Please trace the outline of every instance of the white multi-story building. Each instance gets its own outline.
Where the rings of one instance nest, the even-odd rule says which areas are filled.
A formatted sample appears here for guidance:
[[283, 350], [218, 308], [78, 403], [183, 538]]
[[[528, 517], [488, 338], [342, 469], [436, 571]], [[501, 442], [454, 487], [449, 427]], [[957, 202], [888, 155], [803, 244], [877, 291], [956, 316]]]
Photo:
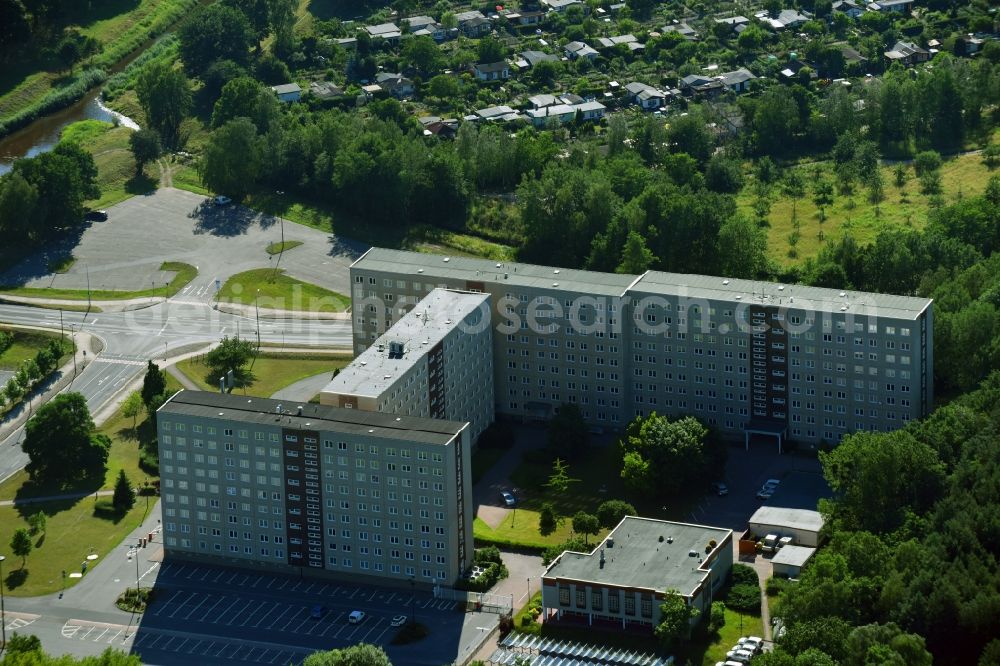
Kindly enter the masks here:
[[929, 413], [933, 403], [933, 308], [929, 299], [651, 271], [639, 276], [603, 273], [373, 248], [351, 266], [355, 353], [362, 353], [432, 290], [438, 287], [488, 293], [492, 299], [495, 413], [521, 418], [549, 418], [562, 403], [577, 403], [586, 419], [595, 426], [619, 429], [636, 416], [656, 412], [673, 416], [694, 415], [726, 436], [760, 435], [809, 443], [837, 442], [847, 433], [862, 430], [890, 431]]
[[473, 556], [470, 433], [467, 423], [307, 404], [284, 404], [276, 400], [198, 391], [178, 391], [157, 412], [165, 552], [171, 557], [280, 570], [300, 570], [360, 580], [378, 579], [425, 584], [454, 584], [471, 564]]
[[421, 417], [470, 422], [472, 441], [494, 420], [492, 329], [488, 294], [434, 289], [394, 323], [389, 331], [359, 353], [351, 364], [343, 369], [320, 393], [320, 404]]

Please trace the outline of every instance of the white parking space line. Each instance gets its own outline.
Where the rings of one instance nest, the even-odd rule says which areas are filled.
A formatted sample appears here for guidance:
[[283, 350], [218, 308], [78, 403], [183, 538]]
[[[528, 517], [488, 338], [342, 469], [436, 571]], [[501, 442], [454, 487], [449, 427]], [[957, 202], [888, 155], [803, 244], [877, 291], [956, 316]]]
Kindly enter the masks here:
[[379, 592], [378, 590], [374, 590], [368, 600], [369, 602], [373, 601], [376, 596]]
[[387, 604], [391, 604], [393, 599], [395, 596], [395, 594], [394, 593], [390, 593], [390, 595], [388, 599], [387, 599], [385, 603]]
[[186, 651], [188, 655], [189, 654], [192, 654], [195, 650], [200, 648], [203, 642], [204, 641], [198, 640]]
[[218, 619], [220, 619], [226, 615], [231, 608], [237, 604], [241, 600], [237, 597], [226, 609], [220, 612], [217, 616]]
[[184, 578], [189, 579], [193, 577], [193, 576], [199, 572], [199, 569], [192, 567], [192, 571]]
[[280, 587], [276, 588], [279, 590], [283, 590], [287, 586], [290, 581], [287, 579], [285, 579]]
[[110, 628], [105, 628], [100, 634], [93, 639], [94, 642], [97, 642], [105, 635], [110, 631]]
[[241, 627], [246, 625], [260, 612], [266, 609], [264, 616], [270, 613], [272, 609], [272, 604], [268, 603], [261, 603], [253, 609], [240, 625]]
[[361, 637], [358, 642], [366, 642], [369, 635], [379, 627], [383, 620], [381, 617], [372, 627], [372, 628]]
[[[280, 603], [276, 603], [254, 624], [254, 628], [260, 627], [261, 624], [271, 613], [285, 605]], [[284, 610], [279, 616], [284, 614]]]
[[161, 605], [152, 612], [153, 615], [158, 615], [164, 611], [173, 601], [178, 596], [184, 592], [180, 591], [176, 591], [173, 596], [162, 605]]
[[211, 570], [206, 570], [199, 580], [204, 581], [212, 572]]
[[218, 582], [219, 579], [226, 573], [224, 569], [218, 573], [218, 574], [213, 580], [212, 582]]
[[338, 630], [332, 637], [333, 638], [340, 638], [341, 633], [345, 630], [349, 629], [353, 626], [349, 624], [343, 624]]
[[115, 634], [108, 639], [107, 643], [110, 644], [125, 630], [123, 629], [119, 629]]
[[358, 591], [360, 591], [360, 588], [355, 588], [349, 597], [353, 600]]
[[299, 632], [302, 628], [304, 626], [312, 620], [310, 617], [306, 617], [293, 631], [293, 633], [299, 633]]
[[229, 644], [223, 644], [222, 648], [213, 656], [218, 657], [228, 648], [232, 646]]
[[190, 618], [192, 614], [196, 611], [207, 601], [211, 598], [209, 595], [207, 595], [185, 615], [183, 619], [186, 620]]
[[288, 611], [293, 609], [295, 606], [289, 606], [268, 625], [264, 629], [271, 629], [279, 621], [283, 618]]
[[176, 637], [169, 637], [168, 639], [159, 649], [166, 651], [175, 639], [176, 641]]
[[257, 577], [256, 581], [251, 585], [251, 587], [256, 588], [260, 583], [264, 581], [264, 577]]
[[314, 631], [322, 626], [321, 620], [313, 620], [312, 626], [306, 631], [306, 635], [311, 635]]
[[190, 639], [184, 639], [183, 642], [178, 645], [174, 648], [174, 651], [178, 652], [182, 651], [181, 650], [187, 643]]
[[175, 614], [186, 606], [187, 602], [191, 601], [198, 596], [198, 593], [191, 593], [192, 596], [186, 600], [180, 603], [177, 607], [168, 617], [173, 618]]
[[291, 623], [292, 624], [297, 618], [298, 612], [294, 613], [289, 620], [279, 631], [285, 631]]
[[215, 647], [215, 641], [211, 641], [210, 643], [201, 654], [205, 655]]
[[222, 596], [210, 607], [209, 607], [197, 621], [204, 621], [206, 617], [210, 614], [213, 609], [227, 597]]
[[241, 661], [248, 661], [253, 653], [257, 648], [252, 647], [248, 653], [244, 655], [241, 659]]
[[378, 645], [382, 638], [385, 634], [390, 629], [390, 625], [388, 623], [385, 628], [370, 642], [373, 644]]
[[307, 594], [308, 593], [311, 591], [315, 584], [312, 584], [311, 582], [307, 588], [302, 591], [302, 592]]
[[302, 581], [300, 580], [301, 581], [297, 581], [290, 591], [294, 592], [297, 591], [299, 586], [301, 585]]
[[241, 608], [232, 618], [229, 622], [225, 622], [227, 626], [231, 626], [236, 619], [241, 615], [244, 610], [250, 606], [253, 602], [252, 600], [248, 600], [244, 607]]
[[236, 584], [239, 586], [243, 586], [250, 580], [250, 576], [246, 575], [245, 575], [240, 583]]
[[91, 633], [93, 632], [96, 627], [90, 627], [87, 631], [81, 638], [81, 640], [86, 640]]
[[232, 584], [233, 580], [239, 575], [238, 573], [234, 572], [230, 578], [226, 581], [227, 586], [228, 585]]
[[435, 601], [433, 598], [431, 598], [421, 605], [421, 608], [426, 608], [432, 603]]

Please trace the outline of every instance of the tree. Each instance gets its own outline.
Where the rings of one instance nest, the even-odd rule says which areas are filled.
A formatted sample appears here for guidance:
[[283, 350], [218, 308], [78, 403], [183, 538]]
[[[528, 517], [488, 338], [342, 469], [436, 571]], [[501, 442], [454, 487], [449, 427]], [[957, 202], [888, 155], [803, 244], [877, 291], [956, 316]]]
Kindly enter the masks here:
[[222, 4], [229, 6], [241, 12], [246, 18], [252, 30], [257, 42], [261, 40], [267, 35], [269, 28], [269, 17], [268, 4], [267, 0], [223, 0]]
[[940, 154], [935, 151], [930, 150], [921, 152], [917, 154], [913, 161], [914, 171], [918, 177], [923, 176], [925, 173], [937, 171], [942, 167], [942, 159]]
[[786, 173], [782, 187], [784, 194], [792, 199], [793, 206], [792, 211], [792, 217], [793, 223], [797, 218], [797, 201], [805, 195], [805, 184], [800, 172], [791, 168]]
[[65, 70], [69, 70], [81, 58], [82, 54], [80, 42], [72, 35], [66, 35], [59, 43], [56, 49], [56, 53]]
[[37, 511], [29, 516], [27, 520], [30, 530], [30, 534], [33, 536], [44, 533], [46, 530], [47, 521], [46, 514], [42, 511]]
[[629, 492], [645, 496], [652, 496], [655, 492], [655, 474], [649, 461], [644, 459], [639, 452], [626, 452], [623, 456], [623, 462], [620, 476]]
[[539, 531], [542, 536], [547, 536], [555, 531], [558, 525], [558, 518], [553, 505], [548, 502], [544, 502], [540, 508], [539, 523]]
[[41, 642], [39, 638], [32, 634], [19, 634], [14, 632], [10, 637], [5, 647], [7, 655], [14, 655], [32, 652], [41, 653]]
[[552, 472], [548, 481], [543, 485], [550, 491], [559, 494], [563, 494], [568, 490], [571, 483], [579, 482], [579, 479], [569, 477], [568, 470], [568, 466], [561, 458], [557, 458], [553, 461]]
[[[531, 68], [530, 73], [531, 79], [536, 85], [541, 86], [550, 87], [554, 85], [556, 80], [562, 71], [562, 67], [560, 63], [555, 61], [545, 60], [538, 63]], [[617, 116], [610, 116], [613, 118]]]
[[12, 553], [16, 556], [22, 557], [22, 569], [26, 562], [26, 558], [33, 549], [33, 545], [30, 533], [28, 529], [23, 527], [15, 530], [13, 534], [9, 545]]
[[351, 647], [323, 652], [316, 652], [308, 656], [303, 662], [303, 666], [393, 666], [385, 653], [380, 647], [368, 644], [360, 643]]
[[597, 516], [582, 511], [578, 511], [572, 518], [572, 523], [574, 532], [585, 535], [585, 544], [589, 543], [587, 537], [589, 535], [596, 535], [600, 530], [600, 524]]
[[675, 649], [684, 644], [690, 635], [691, 621], [699, 615], [698, 609], [688, 605], [684, 597], [674, 590], [668, 590], [664, 596], [664, 600], [660, 607], [660, 623], [654, 628], [654, 634], [667, 649]]
[[120, 469], [113, 492], [112, 503], [116, 510], [123, 513], [129, 510], [134, 506], [136, 499], [136, 492], [126, 476], [124, 469]]
[[50, 481], [66, 484], [86, 478], [104, 476], [111, 441], [104, 435], [97, 433], [84, 397], [80, 393], [72, 392], [59, 395], [41, 407], [27, 423], [25, 429], [25, 437], [22, 447], [29, 459], [26, 469], [32, 479]]
[[150, 360], [147, 364], [147, 369], [145, 374], [141, 391], [141, 397], [143, 402], [146, 406], [147, 410], [151, 412], [160, 406], [160, 402], [166, 390], [166, 380], [164, 374], [157, 365]]
[[701, 114], [697, 112], [689, 112], [688, 114], [673, 118], [667, 133], [667, 138], [671, 152], [688, 154], [700, 164], [704, 164], [709, 160], [713, 144], [712, 138], [708, 131], [705, 121]]
[[[174, 147], [178, 144], [180, 125], [192, 106], [193, 102], [189, 82], [181, 71], [173, 68], [167, 61], [155, 60], [141, 70], [136, 81], [135, 88], [138, 99], [150, 128], [156, 131], [160, 138], [167, 146]], [[185, 25], [197, 24], [196, 20]]]
[[144, 403], [142, 395], [140, 391], [133, 391], [126, 397], [121, 406], [121, 412], [124, 417], [133, 419], [133, 431], [135, 431], [137, 418], [144, 408]]
[[548, 422], [548, 447], [555, 455], [565, 455], [570, 459], [574, 459], [589, 446], [589, 432], [581, 411], [575, 403], [564, 403], [560, 405], [558, 413]]
[[492, 36], [488, 36], [479, 40], [477, 47], [477, 55], [479, 63], [492, 63], [502, 61], [506, 56], [506, 50], [502, 42]]
[[720, 273], [726, 276], [747, 279], [755, 279], [765, 274], [768, 266], [766, 233], [762, 227], [744, 215], [735, 215], [725, 222], [719, 231], [718, 243], [719, 267]]
[[263, 157], [263, 146], [254, 125], [249, 119], [241, 117], [227, 122], [211, 134], [198, 167], [202, 182], [212, 191], [226, 194], [236, 201], [242, 201], [256, 186], [257, 181], [261, 176]]
[[708, 163], [705, 173], [705, 185], [714, 192], [736, 194], [741, 190], [743, 185], [743, 176], [738, 162], [722, 155], [718, 154], [712, 156]]
[[458, 79], [454, 76], [443, 74], [439, 74], [431, 79], [428, 84], [428, 91], [433, 96], [443, 100], [450, 100], [456, 97], [460, 94], [460, 89]]
[[185, 23], [178, 33], [180, 54], [186, 70], [193, 74], [198, 73], [215, 61], [225, 59], [245, 66], [249, 60], [249, 50], [255, 41], [255, 33], [245, 15], [240, 11], [222, 4], [213, 4], [198, 10], [197, 15]]
[[880, 215], [880, 208], [879, 204], [885, 199], [884, 188], [884, 178], [880, 170], [876, 169], [868, 180], [869, 201], [874, 205], [876, 220]]
[[[624, 455], [631, 454], [648, 463], [643, 484], [653, 495], [672, 494], [697, 481], [707, 473], [705, 466], [708, 459], [705, 444], [708, 431], [696, 418], [688, 417], [672, 421], [653, 412], [647, 417], [637, 417], [628, 427], [621, 444]], [[633, 472], [644, 470], [633, 457], [628, 464]]]
[[298, 5], [297, 0], [266, 0], [268, 11], [268, 21], [275, 39], [274, 44], [275, 54], [284, 57], [291, 53], [294, 48], [294, 35], [293, 31], [296, 19], [295, 11]]
[[265, 87], [250, 77], [240, 77], [225, 84], [213, 108], [212, 123], [213, 128], [218, 128], [230, 121], [241, 117], [249, 119], [254, 125], [258, 133], [265, 134], [279, 115], [277, 99], [270, 89]]
[[819, 208], [820, 214], [820, 223], [822, 224], [825, 220], [825, 208], [833, 203], [833, 188], [831, 183], [827, 179], [820, 177], [813, 182], [813, 203]]
[[638, 232], [630, 231], [627, 237], [622, 251], [620, 264], [616, 267], [615, 272], [625, 274], [640, 274], [644, 273], [659, 260], [647, 246], [644, 238]]
[[131, 133], [129, 140], [129, 146], [136, 163], [136, 176], [141, 174], [145, 165], [157, 159], [162, 152], [159, 135], [154, 130], [148, 129], [140, 129]]
[[596, 516], [597, 515], [600, 525], [609, 529], [617, 525], [627, 515], [635, 516], [639, 515], [633, 505], [621, 500], [607, 500], [599, 505]]
[[402, 51], [403, 60], [424, 76], [438, 72], [443, 68], [445, 61], [443, 54], [436, 43], [431, 37], [422, 35], [410, 38], [405, 41]]
[[257, 353], [253, 345], [250, 341], [234, 337], [225, 336], [219, 345], [207, 354], [205, 360], [215, 376], [222, 376], [232, 371], [236, 380], [242, 382], [247, 378], [245, 367]]

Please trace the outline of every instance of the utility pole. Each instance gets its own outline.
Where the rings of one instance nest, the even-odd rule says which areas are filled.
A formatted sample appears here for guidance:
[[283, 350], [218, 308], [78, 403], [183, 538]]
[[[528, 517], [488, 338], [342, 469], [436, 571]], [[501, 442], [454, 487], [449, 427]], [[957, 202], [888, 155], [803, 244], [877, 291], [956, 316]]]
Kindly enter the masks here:
[[64, 336], [63, 319], [63, 311], [60, 307], [59, 311], [60, 317], [60, 336], [61, 340]]
[[88, 313], [90, 310], [92, 305], [91, 296], [91, 290], [89, 272], [89, 263], [86, 266], [87, 281], [88, 303]]
[[0, 555], [0, 629], [2, 629], [2, 642], [0, 642], [0, 649], [6, 649], [6, 627], [4, 601], [3, 588], [3, 582], [2, 565], [6, 558], [2, 555]]

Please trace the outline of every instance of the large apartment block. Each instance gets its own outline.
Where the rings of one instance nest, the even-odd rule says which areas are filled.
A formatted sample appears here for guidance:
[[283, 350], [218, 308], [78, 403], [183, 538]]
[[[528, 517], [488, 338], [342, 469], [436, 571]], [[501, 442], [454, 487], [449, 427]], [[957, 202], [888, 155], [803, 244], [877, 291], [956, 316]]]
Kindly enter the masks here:
[[165, 551], [168, 555], [227, 564], [314, 572], [359, 579], [409, 581], [425, 584], [453, 584], [471, 564], [473, 555], [470, 441], [469, 424], [310, 404], [284, 404], [276, 400], [198, 391], [179, 391], [157, 413]]
[[618, 430], [634, 417], [655, 411], [670, 416], [694, 415], [726, 435], [744, 437], [757, 434], [809, 443], [836, 442], [849, 432], [893, 430], [930, 412], [933, 401], [933, 308], [929, 299], [653, 271], [640, 275], [612, 274], [373, 248], [351, 265], [355, 353], [362, 353], [436, 287], [490, 294], [492, 303], [495, 413], [523, 419], [546, 419], [563, 403], [578, 403], [589, 423]]
[[397, 320], [388, 332], [368, 346], [320, 392], [320, 402], [325, 405], [413, 416], [469, 422], [473, 442], [494, 419], [492, 327], [488, 294], [434, 289], [412, 309]]

